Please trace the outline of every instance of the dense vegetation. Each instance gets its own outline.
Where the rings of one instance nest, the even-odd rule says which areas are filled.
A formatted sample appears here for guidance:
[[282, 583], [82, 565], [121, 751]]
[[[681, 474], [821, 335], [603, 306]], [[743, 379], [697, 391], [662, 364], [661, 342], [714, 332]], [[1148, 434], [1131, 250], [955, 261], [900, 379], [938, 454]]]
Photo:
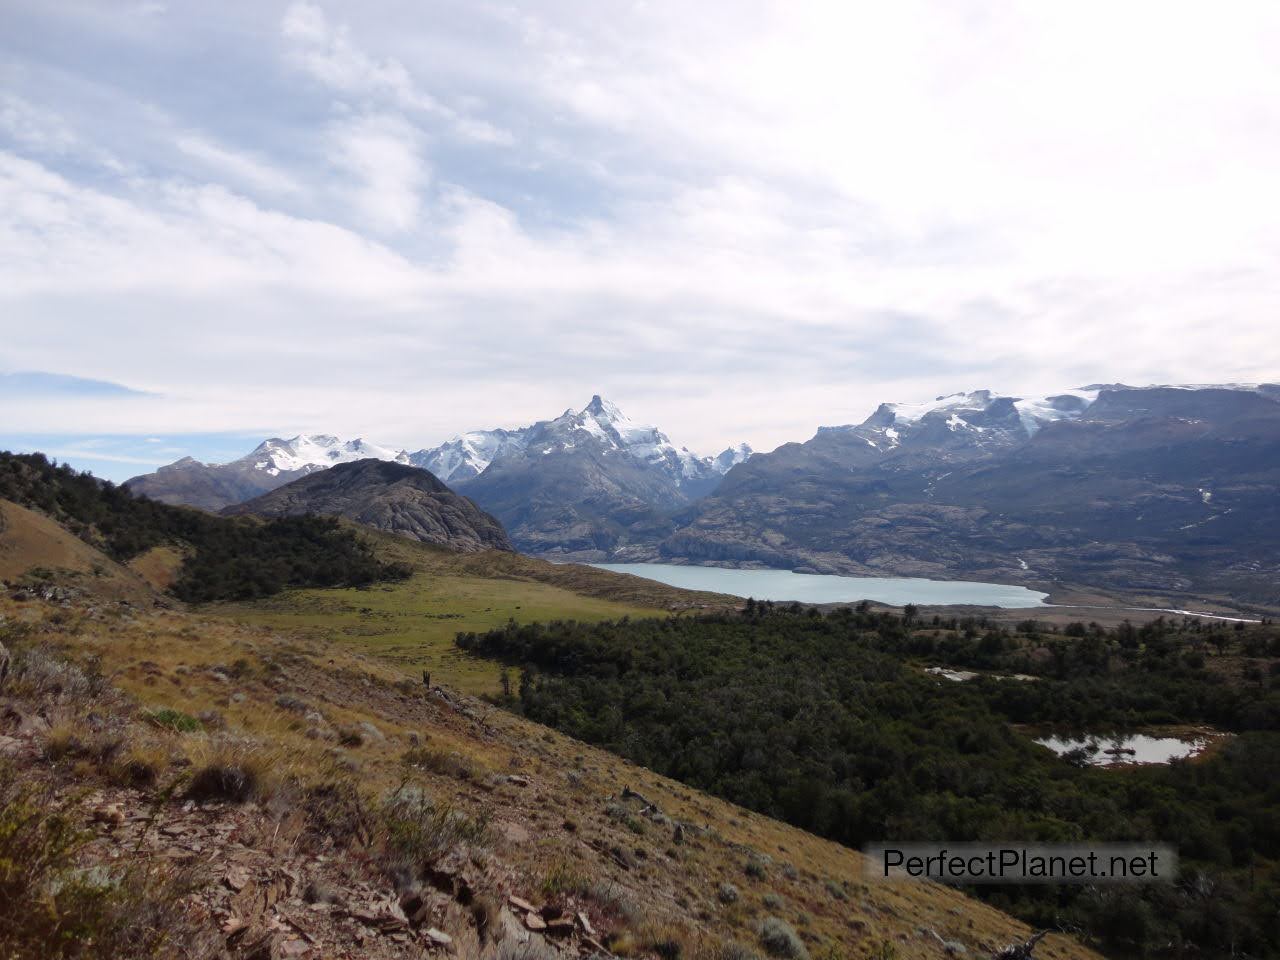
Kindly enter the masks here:
[[[1036, 924], [1078, 930], [1084, 938], [1116, 956], [1272, 956], [1280, 946], [1280, 757], [1280, 632], [1267, 625], [1236, 628], [1167, 621], [1110, 631], [1076, 624], [1061, 633], [1029, 622], [1012, 631], [977, 620], [927, 622], [855, 608], [828, 613], [752, 603], [744, 614], [596, 624], [511, 625], [486, 634], [459, 634], [460, 647], [523, 668], [519, 688], [508, 702], [534, 719], [627, 756], [650, 768], [849, 845], [885, 840], [1157, 841], [1175, 844], [1183, 861], [1176, 886], [1050, 887], [982, 887], [973, 891]], [[1199, 761], [1107, 770], [1054, 756], [1013, 724], [1104, 732], [1163, 723], [1213, 724], [1235, 734]], [[962, 684], [924, 674], [930, 662], [1036, 676], [1032, 681], [984, 677]]]
[[409, 574], [406, 566], [381, 562], [352, 532], [333, 519], [307, 516], [261, 522], [251, 518], [223, 518], [192, 509], [167, 505], [132, 495], [126, 489], [51, 462], [40, 454], [18, 455], [0, 451], [0, 497], [42, 511], [115, 559], [124, 562], [158, 545], [173, 544], [189, 552], [172, 592], [181, 599], [192, 602], [265, 597], [290, 586], [361, 586], [378, 580], [402, 578]]

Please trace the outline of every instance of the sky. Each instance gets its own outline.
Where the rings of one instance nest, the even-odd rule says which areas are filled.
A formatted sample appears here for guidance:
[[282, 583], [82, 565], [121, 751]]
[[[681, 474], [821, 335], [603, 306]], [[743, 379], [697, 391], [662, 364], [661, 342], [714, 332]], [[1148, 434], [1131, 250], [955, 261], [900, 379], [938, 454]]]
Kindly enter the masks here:
[[365, 0], [361, 3], [163, 0], [0, 0], [0, 446], [44, 450], [118, 480], [183, 455], [229, 460], [267, 436], [320, 431], [418, 450], [469, 429], [525, 425], [603, 395], [697, 451], [712, 453], [745, 439], [759, 450], [811, 436], [818, 425], [862, 421], [881, 401], [914, 401], [971, 388], [1034, 396], [1088, 383], [1258, 382], [1280, 380], [1280, 5], [1269, 2], [884, 2]]

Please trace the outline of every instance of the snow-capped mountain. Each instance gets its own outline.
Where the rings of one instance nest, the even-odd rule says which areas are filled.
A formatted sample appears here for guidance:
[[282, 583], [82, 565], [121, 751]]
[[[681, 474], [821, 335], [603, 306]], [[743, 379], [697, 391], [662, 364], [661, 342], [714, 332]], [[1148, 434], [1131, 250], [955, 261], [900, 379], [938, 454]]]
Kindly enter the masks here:
[[1097, 399], [1101, 387], [1085, 387], [1045, 397], [1014, 397], [983, 390], [940, 396], [930, 401], [911, 403], [884, 403], [861, 424], [819, 428], [818, 435], [853, 435], [877, 453], [948, 450], [958, 454], [964, 451], [987, 451], [1023, 443], [1048, 423], [1079, 418]]
[[734, 466], [747, 460], [754, 452], [750, 445], [743, 443], [727, 448], [714, 458], [712, 465], [715, 472], [722, 475]]
[[216, 512], [258, 496], [314, 472], [337, 464], [372, 458], [408, 464], [408, 458], [404, 451], [360, 439], [343, 440], [329, 434], [299, 435], [289, 439], [273, 438], [265, 440], [247, 455], [225, 464], [205, 464], [188, 457], [128, 481], [127, 486], [134, 492], [170, 504], [193, 506]]
[[944, 396], [922, 403], [885, 403], [861, 424], [824, 429], [804, 443], [786, 444], [732, 469], [712, 493], [678, 515], [679, 528], [654, 548], [653, 556], [675, 562], [748, 564], [870, 576], [915, 576], [1007, 582], [1107, 583], [1145, 596], [1194, 589], [1208, 596], [1247, 594], [1260, 603], [1280, 603], [1280, 557], [1274, 533], [1280, 514], [1280, 387], [1273, 385], [1150, 386], [1095, 384], [1046, 396], [1002, 396], [987, 390]]
[[264, 441], [242, 460], [250, 462], [253, 468], [275, 476], [284, 473], [322, 469], [336, 464], [371, 458], [407, 464], [411, 461], [404, 451], [358, 439], [344, 441], [332, 435], [316, 434], [312, 435], [299, 435], [289, 439], [272, 438]]
[[598, 452], [623, 454], [661, 473], [691, 496], [700, 495], [734, 465], [746, 459], [753, 452], [746, 443], [732, 447], [713, 458], [695, 454], [686, 447], [677, 447], [664, 432], [653, 426], [636, 423], [615, 404], [595, 394], [583, 410], [567, 409], [561, 416], [520, 429], [476, 431], [456, 436], [440, 446], [409, 454], [409, 462], [428, 470], [447, 483], [463, 485], [481, 475], [493, 462], [532, 451], [539, 456], [589, 447]]
[[522, 451], [527, 444], [528, 428], [520, 430], [502, 430], [475, 431], [456, 436], [438, 447], [420, 450], [408, 456], [409, 462], [432, 473], [445, 483], [458, 484], [474, 478], [484, 471], [495, 458], [511, 453]]
[[[479, 430], [456, 436], [438, 446], [413, 452], [361, 439], [347, 440], [324, 433], [265, 440], [247, 455], [225, 464], [203, 464], [189, 457], [128, 481], [129, 488], [158, 500], [219, 511], [333, 465], [371, 458], [419, 467], [472, 496], [483, 506], [498, 511], [497, 502], [523, 505], [540, 485], [539, 473], [553, 473], [560, 478], [578, 476], [576, 489], [571, 482], [557, 488], [557, 504], [571, 512], [590, 490], [608, 489], [608, 498], [623, 490], [628, 503], [643, 510], [672, 511], [710, 492], [730, 468], [752, 454], [745, 443], [728, 449], [716, 457], [703, 457], [675, 444], [659, 428], [634, 422], [614, 404], [596, 395], [586, 407], [518, 429]], [[499, 475], [494, 484], [477, 484], [493, 470]], [[491, 492], [496, 486], [502, 489], [501, 497]]]
[[621, 555], [641, 542], [650, 542], [672, 528], [672, 514], [713, 490], [730, 468], [752, 454], [746, 444], [733, 447], [714, 458], [702, 456], [674, 443], [659, 428], [631, 420], [618, 406], [596, 395], [585, 407], [495, 438], [496, 432], [469, 434], [432, 451], [421, 451], [422, 462], [445, 463], [446, 454], [469, 457], [461, 469], [480, 470], [468, 479], [453, 479], [461, 491], [502, 520], [518, 549], [585, 560]]

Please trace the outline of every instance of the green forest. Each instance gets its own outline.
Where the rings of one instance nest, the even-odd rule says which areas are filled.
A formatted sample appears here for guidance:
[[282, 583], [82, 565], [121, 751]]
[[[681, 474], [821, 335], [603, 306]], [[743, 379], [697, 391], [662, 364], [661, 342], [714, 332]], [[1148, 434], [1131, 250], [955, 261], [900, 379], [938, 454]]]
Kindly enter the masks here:
[[[886, 840], [1158, 841], [1175, 845], [1182, 861], [1178, 883], [1158, 886], [983, 886], [970, 891], [1038, 926], [1069, 930], [1109, 955], [1129, 957], [1275, 957], [1280, 945], [1280, 729], [1280, 631], [1272, 626], [1161, 620], [1112, 630], [1077, 623], [1060, 631], [1031, 621], [1009, 628], [978, 619], [955, 620], [871, 612], [866, 605], [829, 612], [751, 602], [742, 614], [578, 624], [522, 625], [457, 637], [458, 647], [520, 669], [520, 682], [506, 704], [530, 717], [702, 789], [851, 846]], [[1059, 757], [1032, 741], [1036, 731], [1109, 733], [1153, 725], [1203, 725], [1229, 733], [1200, 759], [1105, 770], [1079, 756]], [[923, 672], [931, 664], [988, 672], [971, 682], [952, 682]]]
[[18, 455], [0, 451], [0, 497], [43, 512], [116, 560], [126, 561], [155, 546], [173, 544], [188, 553], [172, 593], [188, 602], [252, 599], [273, 594], [287, 587], [318, 586], [362, 586], [379, 580], [402, 579], [410, 574], [406, 566], [381, 562], [353, 533], [331, 518], [305, 516], [262, 521], [252, 518], [224, 518], [189, 508], [171, 506], [133, 495], [127, 489], [54, 463], [41, 454]]

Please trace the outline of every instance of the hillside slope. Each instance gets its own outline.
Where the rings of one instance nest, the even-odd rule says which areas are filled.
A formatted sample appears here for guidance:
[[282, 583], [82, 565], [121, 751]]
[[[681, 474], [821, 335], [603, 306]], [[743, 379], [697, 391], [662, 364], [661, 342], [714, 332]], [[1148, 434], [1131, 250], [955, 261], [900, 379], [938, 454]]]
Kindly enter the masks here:
[[7, 500], [0, 500], [0, 580], [15, 582], [26, 579], [34, 583], [42, 579], [42, 574], [58, 575], [59, 580], [78, 582], [89, 580], [96, 594], [137, 604], [148, 603], [154, 599], [146, 581], [134, 572], [78, 538], [48, 517]]
[[[1027, 928], [951, 889], [928, 884], [866, 884], [859, 854], [699, 793], [451, 690], [447, 677], [427, 689], [378, 661], [324, 641], [162, 610], [141, 614], [91, 605], [0, 601], [15, 667], [4, 690], [0, 751], [19, 773], [3, 788], [33, 791], [91, 831], [77, 861], [110, 872], [123, 850], [144, 870], [114, 888], [137, 911], [191, 866], [190, 885], [162, 902], [169, 918], [159, 930], [181, 937], [186, 956], [418, 957], [445, 944], [461, 957], [557, 957], [583, 952], [636, 957], [720, 958], [730, 942], [758, 945], [760, 922], [772, 915], [795, 930], [794, 956], [937, 958], [961, 952], [981, 956], [1028, 935]], [[1096, 956], [1055, 934], [1035, 954], [1048, 960]], [[120, 695], [55, 660], [94, 658]], [[109, 910], [95, 921], [119, 939], [131, 929]]]
[[252, 515], [273, 518], [309, 515], [336, 516], [402, 537], [468, 552], [488, 549], [513, 550], [512, 545], [500, 523], [467, 498], [457, 495], [427, 470], [377, 459], [363, 459], [311, 474], [225, 511], [229, 515]]

